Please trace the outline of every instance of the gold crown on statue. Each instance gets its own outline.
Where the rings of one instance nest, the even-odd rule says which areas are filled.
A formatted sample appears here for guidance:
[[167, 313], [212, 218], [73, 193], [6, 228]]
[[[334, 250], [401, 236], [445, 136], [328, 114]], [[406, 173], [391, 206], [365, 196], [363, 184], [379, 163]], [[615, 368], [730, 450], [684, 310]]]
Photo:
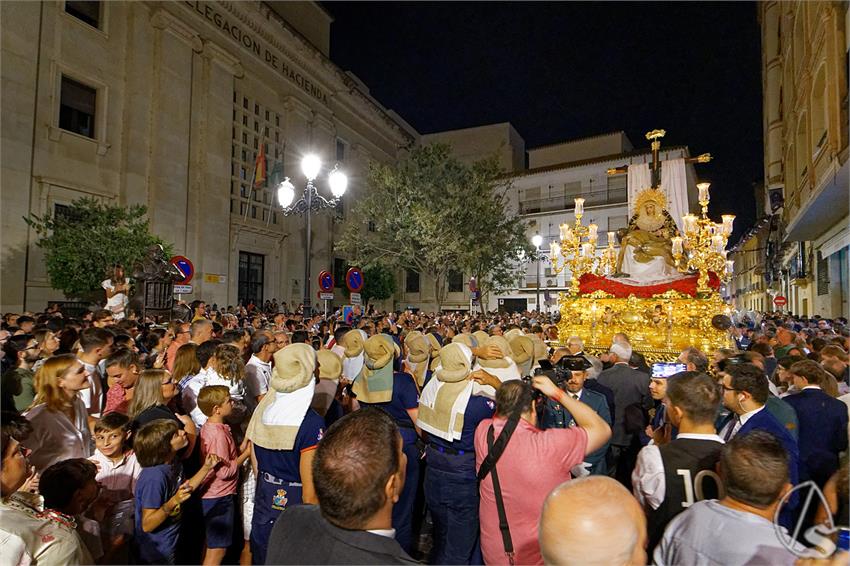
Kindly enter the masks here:
[[658, 208], [665, 210], [667, 209], [667, 199], [665, 193], [658, 189], [648, 188], [637, 194], [635, 201], [635, 211], [641, 211], [646, 204], [653, 204]]

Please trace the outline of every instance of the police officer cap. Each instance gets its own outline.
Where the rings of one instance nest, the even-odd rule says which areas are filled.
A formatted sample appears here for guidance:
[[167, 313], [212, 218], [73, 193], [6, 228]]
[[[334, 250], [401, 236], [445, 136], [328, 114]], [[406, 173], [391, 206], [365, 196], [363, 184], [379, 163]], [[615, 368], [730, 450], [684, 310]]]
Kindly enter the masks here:
[[578, 355], [574, 356], [563, 356], [558, 362], [557, 366], [561, 369], [572, 371], [585, 371], [593, 366], [584, 356]]

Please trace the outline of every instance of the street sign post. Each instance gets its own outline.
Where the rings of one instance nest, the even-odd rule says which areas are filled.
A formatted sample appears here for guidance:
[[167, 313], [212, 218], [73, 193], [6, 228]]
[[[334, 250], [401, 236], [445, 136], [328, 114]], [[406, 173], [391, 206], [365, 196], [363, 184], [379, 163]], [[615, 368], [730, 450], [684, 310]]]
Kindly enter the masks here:
[[325, 317], [327, 317], [328, 305], [328, 300], [333, 300], [334, 296], [333, 292], [335, 284], [333, 274], [326, 270], [323, 270], [318, 277], [318, 284], [320, 289], [319, 298], [324, 301], [324, 311]]
[[178, 295], [187, 294], [193, 294], [193, 285], [187, 285], [183, 284], [181, 285], [175, 284], [173, 287], [173, 293]]
[[784, 296], [780, 295], [775, 297], [773, 301], [775, 306], [781, 307], [785, 306], [787, 303], [787, 298]]

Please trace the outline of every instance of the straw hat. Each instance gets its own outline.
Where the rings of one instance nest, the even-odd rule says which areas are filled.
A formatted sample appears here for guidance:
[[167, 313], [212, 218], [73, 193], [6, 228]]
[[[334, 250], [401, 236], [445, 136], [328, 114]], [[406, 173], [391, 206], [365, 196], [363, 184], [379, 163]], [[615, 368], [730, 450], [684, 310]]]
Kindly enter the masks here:
[[347, 332], [343, 337], [340, 344], [345, 348], [345, 357], [355, 357], [363, 352], [364, 342], [363, 334], [358, 329], [354, 329]]
[[453, 383], [461, 381], [467, 378], [471, 371], [472, 357], [472, 352], [468, 347], [461, 343], [454, 342], [446, 346], [441, 350], [440, 355], [441, 367], [436, 373], [436, 378], [443, 382]]
[[509, 342], [513, 340], [515, 338], [519, 336], [524, 336], [523, 332], [519, 329], [515, 328], [508, 331], [504, 334], [504, 338], [508, 340]]
[[485, 344], [489, 336], [487, 332], [479, 330], [473, 333], [473, 335], [478, 343], [478, 347], [484, 347]]
[[301, 389], [315, 380], [316, 358], [316, 352], [310, 345], [298, 343], [288, 345], [274, 354], [274, 366], [270, 382], [270, 387], [281, 393], [290, 393]]
[[511, 357], [512, 351], [509, 343], [503, 336], [489, 336], [484, 344], [484, 347], [496, 346], [500, 351], [502, 355], [500, 358], [492, 359], [479, 358], [478, 364], [485, 368], [506, 368], [511, 366], [510, 360], [505, 359]]
[[407, 336], [404, 342], [408, 350], [408, 358], [410, 362], [415, 363], [427, 362], [430, 351], [430, 344], [421, 332], [417, 331], [412, 331]]
[[452, 342], [455, 343], [461, 343], [465, 345], [471, 349], [477, 347], [477, 343], [473, 335], [469, 334], [458, 334], [453, 337]]
[[317, 353], [317, 359], [319, 366], [319, 375], [321, 379], [338, 380], [342, 373], [342, 362], [339, 356], [332, 351], [327, 349], [320, 349]]
[[391, 363], [398, 350], [393, 340], [388, 335], [380, 334], [376, 334], [365, 341], [364, 348], [366, 356], [365, 364], [370, 369], [376, 369], [381, 368]]

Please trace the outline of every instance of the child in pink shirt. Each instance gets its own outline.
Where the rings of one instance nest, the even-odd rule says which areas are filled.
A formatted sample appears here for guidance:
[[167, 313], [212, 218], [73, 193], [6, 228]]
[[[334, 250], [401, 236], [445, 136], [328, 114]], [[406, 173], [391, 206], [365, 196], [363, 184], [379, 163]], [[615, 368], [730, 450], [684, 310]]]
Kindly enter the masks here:
[[198, 408], [207, 416], [207, 420], [201, 428], [201, 457], [205, 459], [208, 454], [215, 454], [221, 459], [221, 463], [209, 477], [201, 489], [202, 503], [206, 533], [206, 550], [204, 560], [204, 565], [214, 565], [221, 564], [227, 549], [232, 542], [235, 519], [235, 497], [239, 480], [239, 471], [241, 466], [250, 455], [250, 447], [239, 454], [229, 426], [223, 422], [233, 412], [233, 403], [227, 386], [219, 385], [205, 386], [200, 390], [197, 400]]

